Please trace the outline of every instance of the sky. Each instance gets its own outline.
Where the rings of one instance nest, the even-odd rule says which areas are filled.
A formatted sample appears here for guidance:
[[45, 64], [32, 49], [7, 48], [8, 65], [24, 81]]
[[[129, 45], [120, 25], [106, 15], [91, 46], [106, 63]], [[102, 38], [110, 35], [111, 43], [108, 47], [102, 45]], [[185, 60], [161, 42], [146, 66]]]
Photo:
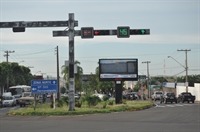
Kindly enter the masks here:
[[[128, 26], [132, 29], [150, 29], [150, 35], [132, 35], [128, 38], [117, 38], [117, 36], [96, 36], [92, 39], [83, 39], [79, 36], [74, 37], [74, 58], [81, 63], [80, 65], [83, 69], [83, 73], [86, 74], [94, 73], [100, 59], [125, 58], [138, 58], [138, 75], [147, 75], [147, 64], [141, 62], [149, 61], [149, 72], [150, 76], [185, 76], [185, 67], [186, 55], [185, 51], [177, 51], [180, 50], [191, 50], [187, 52], [188, 72], [189, 75], [195, 75], [200, 74], [200, 0], [0, 0], [0, 22], [25, 21], [68, 21], [69, 13], [74, 13], [75, 20], [78, 20], [78, 27], [75, 27], [75, 30], [79, 30], [83, 27], [92, 27], [95, 29], [111, 29], [115, 30], [119, 26]], [[6, 62], [5, 51], [15, 51], [14, 53], [10, 53], [8, 59], [9, 62], [17, 62], [21, 65], [33, 67], [31, 71], [32, 74], [56, 77], [57, 72], [56, 55], [55, 49], [58, 45], [59, 61], [59, 68], [60, 72], [65, 61], [69, 59], [69, 41], [67, 36], [63, 37], [53, 37], [53, 31], [59, 31], [67, 30], [67, 27], [51, 27], [47, 28], [26, 28], [26, 31], [22, 33], [13, 33], [12, 28], [0, 28], [0, 62]], [[61, 72], [59, 76], [63, 77]]]

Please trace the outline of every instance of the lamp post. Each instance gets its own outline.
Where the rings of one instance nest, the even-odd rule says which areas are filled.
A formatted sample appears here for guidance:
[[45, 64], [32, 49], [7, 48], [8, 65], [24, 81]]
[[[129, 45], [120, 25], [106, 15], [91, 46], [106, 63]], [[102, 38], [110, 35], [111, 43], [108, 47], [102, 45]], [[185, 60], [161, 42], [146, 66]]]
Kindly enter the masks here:
[[179, 64], [185, 69], [186, 73], [186, 85], [185, 83], [186, 87], [186, 92], [188, 92], [188, 71], [187, 60], [187, 56], [186, 59], [186, 66], [184, 66], [175, 59], [173, 57], [169, 56], [167, 57], [170, 58], [171, 58]]

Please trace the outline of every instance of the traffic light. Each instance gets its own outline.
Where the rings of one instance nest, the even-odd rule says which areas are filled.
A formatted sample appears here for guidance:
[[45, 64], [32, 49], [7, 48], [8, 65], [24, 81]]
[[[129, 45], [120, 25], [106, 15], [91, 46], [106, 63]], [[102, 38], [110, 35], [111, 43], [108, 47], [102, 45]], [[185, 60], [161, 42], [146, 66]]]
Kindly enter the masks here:
[[130, 31], [130, 35], [146, 35], [150, 34], [150, 29], [131, 29]]
[[94, 32], [93, 34], [94, 30], [93, 27], [82, 27], [81, 30], [81, 38], [93, 38], [94, 36]]
[[117, 27], [117, 37], [120, 38], [129, 38], [130, 36], [130, 27], [126, 26], [122, 27]]
[[110, 30], [94, 30], [94, 35], [110, 35]]

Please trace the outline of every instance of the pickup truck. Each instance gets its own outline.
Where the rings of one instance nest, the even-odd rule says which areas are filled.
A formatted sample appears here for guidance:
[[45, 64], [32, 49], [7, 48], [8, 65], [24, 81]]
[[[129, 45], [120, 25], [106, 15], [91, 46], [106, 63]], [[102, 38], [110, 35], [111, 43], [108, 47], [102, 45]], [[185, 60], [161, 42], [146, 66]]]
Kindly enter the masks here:
[[195, 100], [195, 96], [194, 96], [189, 92], [184, 92], [180, 93], [177, 99], [178, 102], [182, 102], [183, 103], [187, 101], [188, 103], [192, 102], [193, 104]]
[[162, 91], [155, 91], [152, 96], [151, 95], [152, 100], [157, 101], [155, 100], [160, 100], [163, 93]]
[[[29, 105], [32, 103], [30, 102], [34, 102], [34, 97], [31, 92], [23, 92], [21, 98], [19, 98], [19, 103], [20, 107], [24, 106]], [[36, 101], [37, 102], [39, 102], [39, 98], [37, 96]]]

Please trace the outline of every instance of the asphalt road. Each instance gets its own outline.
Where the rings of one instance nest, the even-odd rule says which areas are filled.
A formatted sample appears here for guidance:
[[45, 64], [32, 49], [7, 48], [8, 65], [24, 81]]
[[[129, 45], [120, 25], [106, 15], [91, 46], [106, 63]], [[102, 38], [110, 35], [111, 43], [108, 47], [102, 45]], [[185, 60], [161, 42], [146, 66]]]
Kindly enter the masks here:
[[78, 116], [19, 116], [9, 116], [1, 114], [0, 119], [0, 132], [200, 132], [200, 104], [160, 104], [156, 102], [158, 104], [156, 107], [140, 111], [124, 112], [105, 114], [86, 115]]

